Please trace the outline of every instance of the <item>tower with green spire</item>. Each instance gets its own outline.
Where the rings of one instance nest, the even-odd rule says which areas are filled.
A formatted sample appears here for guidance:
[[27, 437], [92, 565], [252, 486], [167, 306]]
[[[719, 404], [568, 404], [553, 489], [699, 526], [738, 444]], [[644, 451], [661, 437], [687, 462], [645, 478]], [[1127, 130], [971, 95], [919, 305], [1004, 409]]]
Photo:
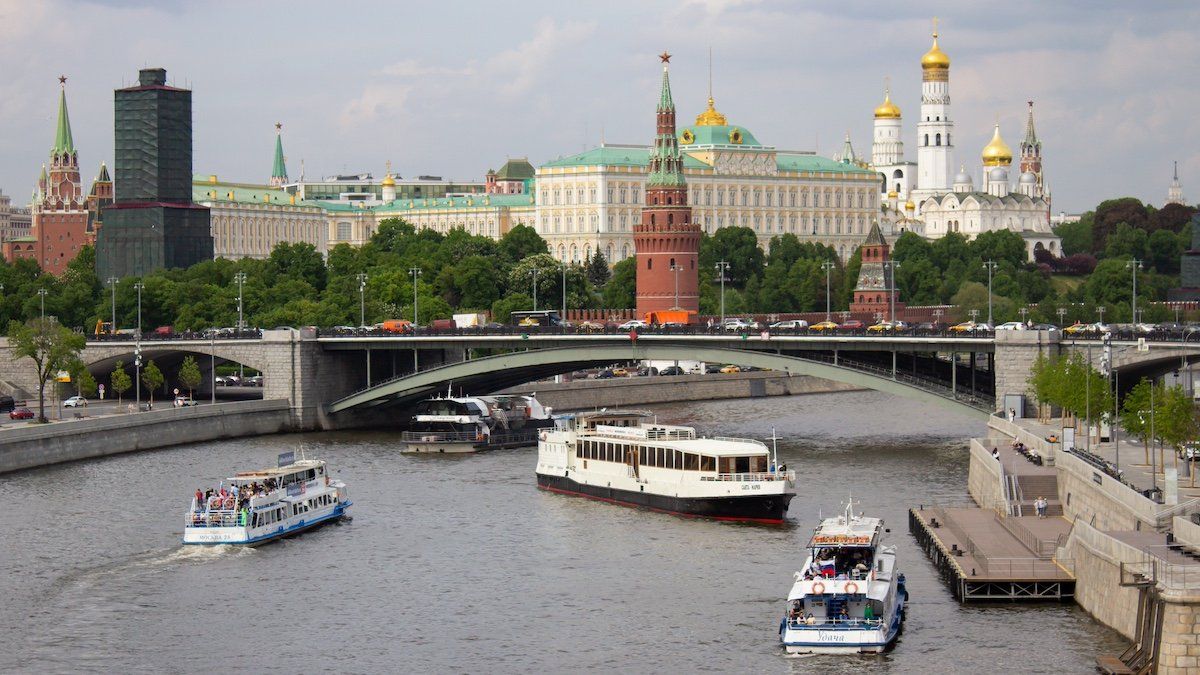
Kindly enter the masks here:
[[36, 261], [44, 271], [54, 274], [63, 274], [81, 247], [92, 242], [88, 229], [88, 217], [79, 169], [77, 150], [74, 145], [65, 93], [66, 76], [59, 76], [60, 93], [54, 142], [49, 154], [49, 165], [42, 165], [35, 201], [32, 206], [32, 220], [31, 235], [35, 240]]
[[281, 187], [288, 182], [288, 178], [283, 151], [281, 137], [281, 123], [276, 123], [275, 126], [277, 135], [276, 138], [273, 167], [269, 184], [274, 187]]
[[656, 110], [656, 129], [654, 145], [650, 154], [641, 221], [633, 230], [637, 264], [637, 312], [643, 316], [650, 312], [677, 309], [694, 313], [698, 311], [698, 260], [700, 229], [693, 221], [683, 169], [683, 157], [678, 144], [675, 120], [676, 112], [671, 93], [668, 70], [670, 55], [665, 52], [659, 56], [663, 69], [660, 97]]

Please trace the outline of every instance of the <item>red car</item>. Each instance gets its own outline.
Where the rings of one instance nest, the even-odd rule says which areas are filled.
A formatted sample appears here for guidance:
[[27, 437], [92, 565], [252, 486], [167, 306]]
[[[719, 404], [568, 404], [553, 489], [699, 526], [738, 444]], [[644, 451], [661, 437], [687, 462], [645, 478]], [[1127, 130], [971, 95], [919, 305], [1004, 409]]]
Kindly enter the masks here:
[[9, 418], [15, 420], [28, 419], [33, 419], [36, 415], [28, 408], [16, 408], [9, 413]]
[[860, 330], [864, 328], [864, 325], [862, 321], [854, 319], [850, 319], [840, 324], [839, 328], [845, 330]]

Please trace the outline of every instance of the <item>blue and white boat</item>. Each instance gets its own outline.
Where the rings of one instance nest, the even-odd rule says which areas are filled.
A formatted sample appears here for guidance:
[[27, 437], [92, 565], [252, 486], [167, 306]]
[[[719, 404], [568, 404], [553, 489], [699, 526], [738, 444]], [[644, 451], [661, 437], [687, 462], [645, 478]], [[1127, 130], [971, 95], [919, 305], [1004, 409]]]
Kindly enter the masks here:
[[816, 529], [808, 545], [809, 554], [802, 570], [795, 573], [795, 582], [788, 596], [787, 607], [779, 628], [780, 638], [788, 653], [820, 653], [837, 654], [882, 652], [894, 642], [902, 626], [907, 598], [904, 575], [896, 571], [896, 547], [882, 545], [881, 538], [888, 530], [884, 529], [882, 519], [854, 515], [850, 502], [841, 516], [825, 519]]
[[186, 517], [182, 543], [192, 545], [259, 545], [347, 517], [351, 503], [347, 486], [339, 480], [331, 478], [325, 461], [295, 458], [293, 452], [280, 454], [278, 467], [239, 473], [207, 491], [197, 490]]

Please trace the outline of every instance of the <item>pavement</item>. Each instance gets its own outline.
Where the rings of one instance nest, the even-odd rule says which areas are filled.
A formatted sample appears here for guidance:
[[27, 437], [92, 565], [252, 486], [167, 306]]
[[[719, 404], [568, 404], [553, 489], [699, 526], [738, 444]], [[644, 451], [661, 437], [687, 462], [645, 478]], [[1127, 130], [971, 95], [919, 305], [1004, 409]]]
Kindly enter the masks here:
[[[1152, 457], [1154, 468], [1153, 475], [1146, 448], [1137, 439], [1131, 438], [1122, 429], [1118, 429], [1117, 443], [1092, 441], [1089, 448], [1088, 440], [1081, 434], [1077, 434], [1076, 445], [1097, 455], [1119, 467], [1125, 479], [1140, 491], [1154, 487], [1163, 488], [1164, 478], [1161, 461], [1165, 460], [1167, 467], [1175, 466], [1176, 460], [1179, 473], [1179, 501], [1200, 497], [1200, 479], [1193, 488], [1193, 479], [1188, 476], [1188, 463], [1179, 459], [1173, 448], [1165, 447], [1160, 452], [1156, 449]], [[1043, 438], [1053, 435], [1062, 436], [1062, 428], [1057, 419], [1048, 424], [1039, 422], [1035, 419], [1026, 418], [1019, 421], [1024, 427]]]
[[[136, 412], [135, 399], [127, 397], [119, 403], [116, 399], [90, 400], [87, 406], [66, 408], [58, 401], [48, 398], [46, 402], [45, 413], [51, 423], [74, 421], [76, 414], [90, 418], [102, 417]], [[251, 398], [261, 398], [263, 389], [258, 387], [218, 387], [217, 402], [226, 402], [230, 400], [245, 400]], [[0, 429], [21, 428], [37, 423], [33, 420], [12, 420], [6, 412], [0, 414]], [[155, 410], [171, 408], [173, 398], [160, 399], [156, 397], [154, 401]], [[19, 401], [17, 407], [27, 407], [37, 415], [37, 401], [35, 397], [23, 405]], [[211, 402], [209, 397], [195, 399], [197, 405], [206, 405]], [[149, 403], [148, 399], [142, 399], [142, 405]]]

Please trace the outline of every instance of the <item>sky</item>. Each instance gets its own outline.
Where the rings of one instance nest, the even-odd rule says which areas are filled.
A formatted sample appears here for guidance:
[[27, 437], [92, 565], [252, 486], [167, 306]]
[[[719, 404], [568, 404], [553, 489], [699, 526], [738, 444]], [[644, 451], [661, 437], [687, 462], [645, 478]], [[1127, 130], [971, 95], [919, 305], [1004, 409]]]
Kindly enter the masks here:
[[193, 88], [194, 172], [232, 181], [262, 183], [271, 175], [275, 123], [280, 121], [290, 177], [347, 173], [383, 174], [388, 160], [399, 176], [433, 175], [476, 181], [511, 157], [527, 157], [536, 165], [601, 143], [651, 143], [661, 70], [656, 53], [670, 51], [672, 87], [681, 125], [705, 109], [709, 48], [713, 55], [712, 86], [718, 109], [769, 146], [833, 155], [848, 132], [859, 155], [869, 155], [874, 107], [880, 103], [886, 77], [904, 114], [906, 158], [915, 162], [922, 54], [930, 47], [931, 17], [939, 17], [940, 45], [952, 58], [950, 90], [957, 145], [955, 160], [980, 180], [979, 156], [998, 118], [1003, 136], [1015, 152], [1023, 134], [1027, 100], [1033, 99], [1054, 211], [1081, 212], [1106, 199], [1130, 195], [1161, 207], [1176, 159], [1187, 199], [1200, 195], [1200, 88], [1195, 85], [1200, 59], [1200, 3], [1010, 0], [1005, 3], [729, 0], [647, 0], [411, 3], [263, 2], [0, 0], [0, 189], [20, 200], [31, 192], [54, 139], [60, 73], [66, 76], [70, 116], [83, 174], [88, 181], [113, 154], [113, 90], [136, 81], [139, 67], [165, 67], [171, 84]]

